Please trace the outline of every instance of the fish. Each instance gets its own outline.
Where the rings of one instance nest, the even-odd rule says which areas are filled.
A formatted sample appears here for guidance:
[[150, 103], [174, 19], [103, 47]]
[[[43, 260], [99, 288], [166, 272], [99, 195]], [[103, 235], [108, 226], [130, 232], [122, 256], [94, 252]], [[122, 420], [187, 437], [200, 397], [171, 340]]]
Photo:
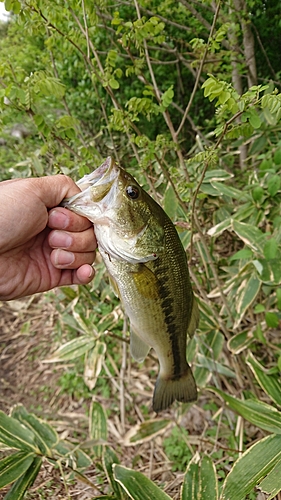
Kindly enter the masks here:
[[162, 208], [137, 182], [130, 174], [116, 163], [113, 158], [108, 157], [101, 166], [77, 182], [81, 192], [62, 202], [63, 206], [89, 219], [94, 225], [98, 248], [107, 269], [114, 291], [120, 299], [124, 310], [130, 321], [130, 351], [134, 359], [141, 363], [152, 347], [155, 352], [159, 362], [159, 372], [154, 389], [152, 408], [157, 413], [166, 409], [176, 400], [180, 402], [191, 402], [197, 400], [197, 389], [194, 377], [186, 358], [187, 335], [192, 337], [198, 325], [199, 311], [191, 286], [186, 254], [174, 224]]

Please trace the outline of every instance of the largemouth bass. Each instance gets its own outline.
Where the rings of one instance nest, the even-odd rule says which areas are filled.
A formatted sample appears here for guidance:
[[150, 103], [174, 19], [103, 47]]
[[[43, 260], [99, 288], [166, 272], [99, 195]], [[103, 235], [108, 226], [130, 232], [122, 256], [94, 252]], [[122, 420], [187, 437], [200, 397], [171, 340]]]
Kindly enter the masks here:
[[77, 183], [82, 192], [63, 202], [63, 205], [76, 213], [86, 217], [93, 222], [99, 250], [105, 263], [115, 290], [130, 321], [130, 348], [132, 356], [139, 362], [143, 360], [152, 347], [159, 360], [160, 368], [153, 396], [153, 410], [158, 412], [170, 406], [174, 400], [188, 403], [197, 399], [197, 389], [191, 369], [186, 360], [186, 346], [187, 334], [192, 336], [197, 326], [199, 314], [190, 283], [186, 254], [174, 225], [162, 208], [143, 190], [133, 177], [108, 157], [102, 165], [92, 173], [85, 176]]

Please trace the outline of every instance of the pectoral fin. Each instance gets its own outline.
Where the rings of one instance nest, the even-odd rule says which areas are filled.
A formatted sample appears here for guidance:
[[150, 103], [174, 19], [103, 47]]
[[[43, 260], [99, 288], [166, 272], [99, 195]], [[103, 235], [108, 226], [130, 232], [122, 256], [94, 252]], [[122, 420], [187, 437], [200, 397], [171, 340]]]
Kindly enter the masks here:
[[132, 272], [132, 276], [134, 283], [137, 288], [139, 294], [146, 298], [154, 299], [158, 299], [158, 282], [156, 277], [154, 273], [144, 264], [139, 264], [137, 271]]
[[130, 351], [133, 358], [138, 362], [142, 362], [145, 358], [150, 350], [150, 346], [149, 346], [138, 337], [138, 336], [131, 328], [130, 337]]
[[109, 277], [109, 281], [113, 291], [116, 296], [116, 297], [120, 299], [120, 293], [119, 288], [116, 281], [114, 279], [110, 274]]

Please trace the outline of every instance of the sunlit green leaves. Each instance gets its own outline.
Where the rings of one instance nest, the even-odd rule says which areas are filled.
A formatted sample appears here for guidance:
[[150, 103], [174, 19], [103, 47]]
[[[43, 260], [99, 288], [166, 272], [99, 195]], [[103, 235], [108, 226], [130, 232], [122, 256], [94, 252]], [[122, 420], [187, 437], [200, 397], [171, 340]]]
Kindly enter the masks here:
[[235, 91], [231, 85], [224, 81], [219, 80], [212, 75], [210, 75], [208, 79], [203, 83], [202, 88], [204, 88], [204, 96], [209, 98], [211, 102], [216, 99], [216, 106], [227, 103], [227, 107], [230, 112], [235, 113], [238, 111], [237, 100], [239, 95]]

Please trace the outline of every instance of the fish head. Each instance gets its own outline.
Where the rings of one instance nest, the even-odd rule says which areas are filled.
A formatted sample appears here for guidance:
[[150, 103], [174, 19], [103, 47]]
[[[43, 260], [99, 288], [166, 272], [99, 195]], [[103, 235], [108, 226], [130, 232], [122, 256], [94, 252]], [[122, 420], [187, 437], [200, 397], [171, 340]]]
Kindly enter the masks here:
[[162, 210], [159, 206], [141, 187], [131, 175], [114, 162], [109, 156], [102, 165], [90, 174], [83, 177], [77, 184], [82, 191], [71, 198], [63, 202], [63, 206], [87, 218], [94, 223], [98, 243], [108, 255], [134, 263], [141, 263], [156, 259], [164, 250], [164, 231], [161, 219]]

